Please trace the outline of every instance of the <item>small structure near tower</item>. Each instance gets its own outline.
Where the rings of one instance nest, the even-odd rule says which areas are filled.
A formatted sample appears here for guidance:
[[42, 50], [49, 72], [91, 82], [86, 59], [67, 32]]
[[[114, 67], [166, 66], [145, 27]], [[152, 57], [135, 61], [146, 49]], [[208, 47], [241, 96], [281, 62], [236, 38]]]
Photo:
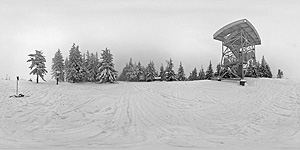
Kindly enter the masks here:
[[255, 51], [255, 45], [261, 45], [261, 40], [256, 30], [252, 24], [246, 19], [242, 19], [231, 23], [225, 26], [220, 29], [213, 35], [213, 39], [218, 40], [222, 42], [222, 52], [221, 65], [223, 72], [219, 76], [220, 79], [225, 77], [234, 78], [240, 79], [242, 86], [245, 82], [244, 75], [250, 61], [256, 62]]

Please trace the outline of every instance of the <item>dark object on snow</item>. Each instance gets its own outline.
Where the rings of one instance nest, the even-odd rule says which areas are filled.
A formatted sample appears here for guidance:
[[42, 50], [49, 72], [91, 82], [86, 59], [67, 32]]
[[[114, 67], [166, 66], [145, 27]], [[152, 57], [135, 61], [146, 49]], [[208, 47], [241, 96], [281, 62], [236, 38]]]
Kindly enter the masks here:
[[246, 80], [240, 80], [240, 85], [245, 86]]
[[56, 85], [58, 85], [60, 73], [60, 71], [56, 71], [56, 82], [57, 80]]
[[13, 95], [8, 97], [10, 98], [14, 97], [17, 98], [24, 97], [28, 97], [30, 96], [26, 96], [23, 94], [17, 94], [19, 95]]

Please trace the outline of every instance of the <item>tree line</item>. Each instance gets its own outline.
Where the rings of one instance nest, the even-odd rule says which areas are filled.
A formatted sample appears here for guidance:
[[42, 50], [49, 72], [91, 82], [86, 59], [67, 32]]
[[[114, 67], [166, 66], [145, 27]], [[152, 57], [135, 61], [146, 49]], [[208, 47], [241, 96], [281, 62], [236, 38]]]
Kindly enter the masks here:
[[[150, 61], [145, 67], [139, 62], [134, 64], [132, 58], [130, 58], [129, 62], [125, 64], [125, 66], [122, 71], [118, 79], [118, 80], [123, 81], [130, 81], [134, 82], [143, 81], [151, 81], [155, 80], [155, 77], [159, 77], [159, 80], [168, 81], [182, 81], [205, 80], [210, 80], [221, 75], [228, 70], [225, 68], [221, 68], [221, 64], [217, 64], [215, 72], [214, 73], [213, 67], [211, 61], [210, 61], [208, 66], [206, 70], [201, 66], [198, 73], [196, 66], [186, 78], [182, 63], [180, 61], [179, 67], [176, 74], [173, 68], [174, 66], [172, 59], [166, 60], [166, 67], [164, 67], [162, 63], [159, 70], [160, 71], [156, 71], [154, 62]], [[247, 69], [245, 72], [245, 77], [252, 77], [256, 78], [259, 77], [263, 77], [272, 78], [272, 73], [269, 65], [263, 55], [261, 63], [254, 61], [250, 61]], [[223, 77], [226, 78], [234, 77], [234, 75], [230, 73]]]
[[[114, 68], [113, 58], [110, 49], [106, 48], [101, 51], [101, 55], [99, 59], [98, 53], [91, 53], [88, 51], [82, 54], [78, 45], [73, 44], [69, 51], [69, 56], [64, 59], [59, 48], [52, 59], [51, 74], [53, 78], [57, 78], [61, 81], [65, 81], [74, 83], [77, 82], [84, 82], [113, 83], [117, 81], [131, 81], [131, 82], [159, 80], [168, 81], [182, 81], [205, 80], [210, 80], [215, 77], [218, 77], [226, 71], [226, 68], [222, 68], [220, 64], [217, 64], [215, 73], [211, 61], [210, 61], [206, 70], [201, 66], [198, 73], [196, 66], [189, 74], [187, 78], [181, 61], [176, 74], [174, 70], [174, 63], [172, 59], [166, 60], [166, 68], [161, 63], [160, 69], [156, 70], [155, 64], [152, 60], [145, 66], [142, 65], [140, 61], [137, 63], [133, 63], [132, 57], [125, 65], [119, 77], [117, 72]], [[245, 73], [245, 77], [263, 77], [272, 78], [272, 73], [269, 65], [263, 55], [261, 62], [257, 61], [250, 61], [247, 69]], [[29, 54], [30, 59], [26, 62], [31, 62], [30, 69], [33, 70], [29, 73], [37, 76], [37, 83], [40, 76], [45, 82], [44, 76], [47, 72], [45, 64], [46, 60], [42, 51], [36, 50], [34, 54]], [[280, 78], [283, 76], [283, 72], [279, 70], [277, 77]], [[224, 78], [232, 77], [229, 73]]]
[[[74, 42], [69, 52], [69, 56], [64, 59], [59, 48], [57, 52], [56, 51], [54, 58], [52, 58], [52, 63], [51, 72], [52, 78], [57, 78], [61, 81], [67, 81], [72, 83], [79, 82], [87, 82], [110, 83], [114, 83], [117, 79], [117, 71], [114, 69], [113, 56], [110, 49], [106, 48], [101, 51], [101, 55], [99, 60], [97, 51], [95, 54], [88, 51], [82, 54], [80, 50], [78, 45], [76, 46]], [[37, 76], [37, 84], [39, 76], [44, 80], [44, 76], [47, 72], [45, 65], [46, 60], [44, 55], [42, 51], [36, 50], [36, 54], [29, 54], [30, 59], [26, 62], [33, 62], [29, 68], [33, 70], [29, 73]]]

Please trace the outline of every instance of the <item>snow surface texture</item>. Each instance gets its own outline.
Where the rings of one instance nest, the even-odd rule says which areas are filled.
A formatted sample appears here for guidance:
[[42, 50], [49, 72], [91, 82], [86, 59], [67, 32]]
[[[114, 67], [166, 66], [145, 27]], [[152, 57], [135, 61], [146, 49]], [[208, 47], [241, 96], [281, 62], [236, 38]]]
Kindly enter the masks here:
[[37, 84], [25, 81], [20, 81], [20, 93], [31, 97], [15, 98], [8, 98], [15, 93], [15, 81], [8, 81], [0, 80], [0, 149], [84, 149], [187, 149], [300, 149], [300, 82], [284, 79], [280, 80], [274, 79], [247, 79], [247, 86], [241, 86], [235, 81], [201, 81], [179, 82], [154, 82], [132, 83], [121, 82], [112, 84], [78, 83], [80, 84], [60, 83], [56, 86], [54, 82], [41, 83]]

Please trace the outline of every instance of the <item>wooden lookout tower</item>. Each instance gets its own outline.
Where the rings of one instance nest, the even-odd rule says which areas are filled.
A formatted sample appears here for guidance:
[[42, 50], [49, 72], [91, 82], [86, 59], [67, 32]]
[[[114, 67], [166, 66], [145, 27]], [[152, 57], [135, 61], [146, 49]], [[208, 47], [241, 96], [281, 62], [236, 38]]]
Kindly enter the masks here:
[[252, 24], [246, 19], [242, 19], [231, 23], [225, 26], [220, 29], [213, 35], [213, 39], [218, 40], [222, 42], [222, 51], [221, 66], [223, 70], [226, 70], [219, 75], [219, 78], [223, 78], [230, 73], [230, 78], [244, 79], [244, 75], [250, 61], [255, 62], [256, 57], [255, 56], [255, 45], [261, 45], [261, 40], [258, 33]]

